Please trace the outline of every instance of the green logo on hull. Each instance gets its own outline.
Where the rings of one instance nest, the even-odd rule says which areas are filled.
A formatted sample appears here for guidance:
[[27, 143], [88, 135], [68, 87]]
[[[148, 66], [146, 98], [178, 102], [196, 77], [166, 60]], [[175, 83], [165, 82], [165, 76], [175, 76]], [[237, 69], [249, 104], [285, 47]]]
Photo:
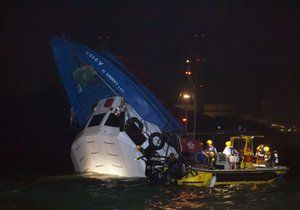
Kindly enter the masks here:
[[86, 66], [82, 66], [76, 69], [75, 70], [73, 73], [73, 78], [77, 84], [77, 89], [78, 93], [82, 93], [84, 89], [88, 83], [95, 83], [97, 80], [97, 74], [93, 67], [94, 66], [88, 65]]

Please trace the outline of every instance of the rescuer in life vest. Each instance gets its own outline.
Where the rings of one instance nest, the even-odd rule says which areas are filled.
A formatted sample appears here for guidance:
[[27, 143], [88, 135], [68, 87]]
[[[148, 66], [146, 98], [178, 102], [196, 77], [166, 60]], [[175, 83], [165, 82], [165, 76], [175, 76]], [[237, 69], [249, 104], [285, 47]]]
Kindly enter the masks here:
[[212, 140], [207, 140], [207, 149], [205, 151], [208, 156], [208, 160], [211, 165], [215, 165], [216, 162], [218, 158], [218, 154], [216, 149], [213, 145], [213, 144]]
[[229, 161], [230, 165], [231, 170], [232, 169], [236, 168], [236, 164], [239, 162], [238, 157], [239, 153], [238, 152], [235, 148], [233, 148], [231, 141], [226, 141], [225, 145], [226, 145], [223, 151], [223, 153], [226, 157], [227, 161]]
[[266, 165], [267, 166], [271, 166], [271, 156], [272, 154], [270, 150], [270, 147], [266, 146], [265, 146], [263, 150], [264, 150], [264, 162]]
[[264, 155], [265, 161], [268, 161], [271, 156], [270, 147], [266, 146], [264, 148]]
[[267, 159], [266, 161], [266, 165], [267, 167], [271, 167], [278, 166], [279, 162], [279, 159], [278, 152], [275, 148], [275, 150], [272, 151], [274, 152], [269, 152], [269, 154], [267, 154], [265, 158]]
[[265, 155], [264, 152], [264, 147], [266, 147], [262, 144], [260, 144], [256, 149], [256, 155], [255, 153], [256, 159], [256, 164], [263, 164], [264, 162], [264, 158], [265, 160], [264, 155]]
[[233, 147], [231, 143], [231, 141], [226, 141], [224, 151], [223, 149], [223, 154], [224, 154], [228, 157], [233, 155], [237, 155], [239, 154], [237, 150], [234, 148]]

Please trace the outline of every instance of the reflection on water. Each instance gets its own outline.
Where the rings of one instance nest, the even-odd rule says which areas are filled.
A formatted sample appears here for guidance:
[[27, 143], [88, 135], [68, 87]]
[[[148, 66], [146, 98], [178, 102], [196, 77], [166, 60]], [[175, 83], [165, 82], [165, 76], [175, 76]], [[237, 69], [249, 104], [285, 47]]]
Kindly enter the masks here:
[[69, 176], [44, 177], [32, 180], [14, 182], [0, 181], [0, 198], [1, 208], [14, 209], [118, 209], [296, 209], [300, 207], [300, 196], [299, 185], [297, 182], [291, 183], [284, 183], [279, 186], [254, 186], [256, 185], [246, 186], [239, 185], [231, 186], [217, 187], [212, 189], [192, 187], [151, 185], [146, 183], [144, 179], [125, 179], [92, 174], [87, 176], [75, 175]]
[[300, 206], [300, 194], [299, 189], [292, 193], [293, 190], [287, 184], [283, 184], [281, 187], [265, 185], [256, 186], [254, 185], [249, 186], [241, 185], [217, 187], [212, 189], [191, 187], [181, 187], [175, 186], [170, 189], [167, 189], [157, 192], [155, 196], [148, 200], [148, 208], [151, 209], [222, 209], [293, 209]]
[[148, 207], [149, 209], [153, 208], [157, 209], [161, 208], [162, 209], [187, 208], [201, 208], [205, 206], [205, 202], [204, 204], [203, 199], [206, 196], [202, 193], [200, 193], [185, 191], [174, 192], [169, 189], [164, 189], [166, 190], [162, 191], [161, 195], [156, 195], [154, 199], [152, 196], [152, 199], [148, 200]]

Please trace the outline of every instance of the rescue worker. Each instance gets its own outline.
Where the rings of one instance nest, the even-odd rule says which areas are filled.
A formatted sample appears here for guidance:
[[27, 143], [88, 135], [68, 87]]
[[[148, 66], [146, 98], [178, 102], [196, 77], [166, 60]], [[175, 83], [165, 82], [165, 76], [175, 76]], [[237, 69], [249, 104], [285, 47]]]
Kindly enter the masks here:
[[[270, 156], [266, 163], [267, 168], [268, 167], [271, 167], [278, 166], [279, 162], [278, 151], [276, 150], [272, 151], [274, 152], [270, 152]], [[266, 158], [268, 158], [267, 156]]]
[[264, 163], [264, 147], [266, 147], [262, 144], [260, 144], [256, 149], [256, 155], [255, 153], [256, 158], [256, 162], [257, 164], [261, 164]]
[[228, 157], [233, 156], [233, 155], [237, 155], [239, 154], [237, 150], [232, 147], [231, 141], [226, 141], [224, 151], [223, 149], [223, 154], [225, 154], [227, 158]]
[[218, 158], [218, 154], [216, 149], [213, 145], [213, 144], [212, 140], [207, 140], [207, 147], [206, 152], [209, 158], [210, 163], [213, 165], [215, 165], [215, 163]]
[[263, 150], [264, 152], [264, 159], [265, 163], [267, 163], [271, 157], [271, 153], [270, 148], [271, 147], [265, 146]]
[[227, 160], [230, 164], [230, 168], [232, 169], [236, 168], [236, 162], [231, 162], [230, 159], [231, 156], [237, 156], [239, 155], [238, 151], [234, 148], [233, 147], [231, 141], [226, 141], [225, 145], [226, 145], [223, 151], [223, 153], [226, 157]]
[[259, 152], [263, 151], [263, 148], [266, 147], [262, 144], [259, 144], [261, 145], [257, 146], [256, 151], [256, 156]]

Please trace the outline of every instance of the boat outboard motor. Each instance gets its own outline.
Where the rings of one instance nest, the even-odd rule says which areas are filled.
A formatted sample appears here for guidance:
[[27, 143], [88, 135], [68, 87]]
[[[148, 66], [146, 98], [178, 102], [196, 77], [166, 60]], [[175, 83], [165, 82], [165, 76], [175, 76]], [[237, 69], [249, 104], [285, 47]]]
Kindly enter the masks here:
[[167, 173], [170, 180], [176, 180], [182, 177], [183, 165], [183, 163], [179, 160], [177, 159], [173, 153], [171, 153], [167, 160], [167, 164], [168, 168], [166, 172]]
[[146, 167], [145, 174], [149, 182], [160, 184], [166, 184], [175, 183], [177, 179], [179, 179], [182, 177], [181, 166], [177, 160], [174, 162], [170, 163], [167, 161], [147, 160], [146, 163]]
[[[154, 183], [163, 184], [167, 184], [174, 183], [183, 176], [183, 168], [184, 164], [179, 160], [177, 159], [173, 153], [171, 153], [169, 157], [153, 156], [151, 159], [145, 160], [146, 165], [145, 176], [149, 179], [147, 180]], [[161, 160], [156, 160], [156, 158], [158, 158]]]
[[[162, 184], [166, 184], [174, 182], [178, 179], [182, 177], [182, 171], [183, 165], [181, 161], [179, 161], [180, 145], [179, 138], [176, 137], [175, 134], [154, 132], [149, 136], [148, 140], [149, 144], [147, 148], [143, 149], [141, 146], [137, 146], [137, 148], [143, 155], [136, 159], [142, 159], [145, 163], [146, 167], [145, 168], [145, 175], [148, 179], [149, 182], [157, 183]], [[130, 133], [130, 129], [128, 127], [126, 132]], [[137, 127], [135, 123], [132, 123], [133, 127]], [[127, 123], [130, 125], [130, 122]]]
[[165, 164], [163, 162], [154, 160], [147, 160], [146, 163], [146, 167], [145, 174], [149, 182], [161, 184], [164, 184], [166, 181], [166, 177], [164, 172], [165, 168]]

